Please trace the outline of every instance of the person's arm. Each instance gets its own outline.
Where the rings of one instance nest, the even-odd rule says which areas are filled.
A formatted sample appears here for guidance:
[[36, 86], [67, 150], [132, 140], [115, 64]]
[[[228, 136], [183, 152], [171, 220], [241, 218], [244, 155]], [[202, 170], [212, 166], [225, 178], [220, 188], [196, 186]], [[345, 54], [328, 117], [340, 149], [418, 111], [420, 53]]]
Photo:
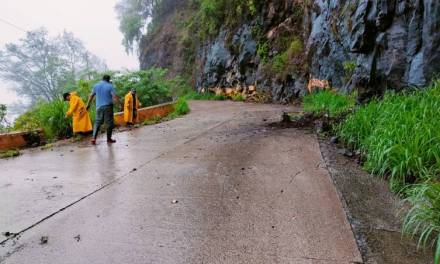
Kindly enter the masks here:
[[111, 92], [113, 100], [122, 110], [124, 106], [122, 104], [119, 97], [116, 93], [114, 86], [112, 84], [112, 92]]
[[69, 109], [65, 116], [66, 119], [72, 116], [73, 114], [76, 110], [78, 106], [78, 101], [77, 101], [72, 98], [71, 97], [69, 104]]
[[95, 95], [95, 93], [94, 93], [90, 94], [90, 95], [87, 102], [86, 109], [89, 110], [91, 104], [94, 99]]
[[116, 104], [120, 106], [121, 106], [122, 109], [122, 106], [119, 96], [118, 96], [115, 94], [111, 95], [113, 96], [113, 99]]

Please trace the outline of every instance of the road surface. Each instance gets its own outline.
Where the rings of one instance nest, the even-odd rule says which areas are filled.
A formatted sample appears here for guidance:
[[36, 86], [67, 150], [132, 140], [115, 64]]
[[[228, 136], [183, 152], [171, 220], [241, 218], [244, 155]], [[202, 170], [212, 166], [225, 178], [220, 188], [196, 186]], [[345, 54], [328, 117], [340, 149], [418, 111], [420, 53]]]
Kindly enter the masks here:
[[270, 128], [268, 124], [279, 119], [286, 107], [274, 105], [262, 105], [226, 102], [191, 102], [192, 113], [182, 118], [156, 125], [116, 134], [117, 144], [109, 146], [101, 139], [97, 147], [84, 144], [62, 146], [43, 151], [36, 150], [14, 159], [0, 161], [0, 232], [19, 233], [15, 238], [0, 237], [0, 263], [61, 263], [70, 264], [91, 263], [95, 264], [124, 263], [217, 263], [221, 264], [250, 263], [346, 264], [362, 262], [352, 231], [322, 158], [315, 135], [301, 130]]

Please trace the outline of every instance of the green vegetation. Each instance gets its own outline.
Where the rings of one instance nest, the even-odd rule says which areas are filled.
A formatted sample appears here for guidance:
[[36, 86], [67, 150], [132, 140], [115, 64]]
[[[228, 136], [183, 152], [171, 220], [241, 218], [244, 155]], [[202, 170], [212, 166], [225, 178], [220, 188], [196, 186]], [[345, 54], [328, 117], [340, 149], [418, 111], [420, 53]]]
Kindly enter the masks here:
[[191, 21], [190, 26], [193, 31], [197, 33], [200, 39], [205, 40], [217, 34], [222, 26], [225, 26], [229, 28], [234, 28], [242, 22], [245, 21], [250, 21], [257, 13], [261, 9], [261, 5], [260, 1], [248, 0], [192, 0], [192, 4], [195, 10], [197, 10]]
[[233, 95], [231, 99], [233, 99], [231, 100], [237, 102], [241, 102], [245, 101], [245, 96], [244, 98], [243, 94], [239, 93], [234, 95]]
[[[440, 81], [436, 81], [425, 90], [409, 91], [400, 93], [388, 92], [380, 100], [376, 99], [365, 105], [357, 108], [354, 112], [348, 115], [343, 122], [336, 126], [335, 131], [349, 148], [360, 150], [365, 161], [364, 168], [370, 172], [388, 179], [391, 190], [405, 197], [407, 202], [412, 206], [406, 217], [403, 228], [403, 233], [419, 237], [419, 245], [423, 247], [435, 246], [435, 263], [440, 263], [440, 185], [438, 177], [440, 173], [440, 116]], [[329, 91], [324, 91], [309, 95], [304, 98], [305, 110], [319, 114], [327, 112], [334, 116], [346, 112], [354, 106], [354, 98], [333, 94]]]
[[190, 111], [190, 109], [186, 99], [182, 97], [178, 99], [174, 107], [174, 109], [173, 113], [170, 114], [171, 117], [177, 117], [185, 115], [189, 113]]
[[174, 107], [174, 111], [168, 115], [164, 117], [157, 116], [152, 119], [144, 121], [141, 125], [152, 125], [171, 120], [187, 114], [190, 112], [190, 109], [186, 99], [184, 97], [180, 97], [177, 101]]
[[3, 104], [0, 104], [0, 133], [7, 132], [9, 129], [9, 124], [7, 120], [6, 119], [7, 110], [7, 106]]
[[285, 69], [289, 58], [287, 52], [283, 52], [283, 53], [277, 55], [273, 58], [272, 63], [272, 68], [275, 73], [282, 73]]
[[223, 95], [217, 95], [211, 92], [200, 93], [195, 91], [190, 91], [183, 97], [187, 100], [216, 100], [220, 101], [227, 100], [227, 97]]
[[434, 263], [440, 263], [440, 186], [439, 182], [428, 182], [414, 186], [407, 191], [408, 198], [405, 200], [410, 203], [413, 207], [406, 216], [403, 227], [403, 232], [414, 237], [419, 236], [418, 242], [419, 246], [426, 248], [433, 246], [435, 246], [435, 259]]
[[[162, 69], [149, 69], [151, 70], [125, 73], [112, 73], [114, 82], [118, 94], [122, 99], [128, 91], [133, 88], [137, 90], [140, 101], [144, 107], [166, 102], [172, 100], [172, 96], [178, 96], [184, 94], [190, 89], [183, 78], [179, 77], [168, 79], [166, 77], [166, 70]], [[64, 102], [60, 99], [56, 99], [51, 101], [42, 101], [38, 103], [31, 109], [17, 118], [12, 129], [15, 131], [28, 131], [42, 128], [48, 141], [63, 138], [67, 138], [72, 136], [71, 119], [64, 118], [68, 108], [68, 103]], [[90, 92], [91, 93], [93, 85], [100, 80], [96, 78], [93, 80], [81, 80], [77, 82], [75, 90], [85, 103]], [[89, 111], [93, 123], [96, 110], [92, 106]]]
[[167, 71], [163, 69], [157, 69], [155, 68], [144, 71], [140, 71], [123, 74], [115, 74], [113, 78], [113, 82], [116, 88], [118, 95], [122, 98], [132, 89], [136, 89], [138, 97], [143, 107], [146, 107], [166, 102], [167, 101], [171, 101], [171, 90], [173, 89], [175, 80], [166, 79], [166, 75]]
[[304, 50], [303, 44], [301, 40], [297, 38], [294, 38], [289, 47], [288, 52], [289, 56], [295, 56], [301, 54]]
[[27, 32], [25, 37], [13, 43], [7, 43], [0, 51], [0, 77], [14, 83], [13, 87], [17, 94], [26, 98], [33, 104], [41, 100], [48, 101], [58, 99], [65, 87], [71, 87], [81, 78], [89, 79], [95, 73], [99, 71], [104, 71], [108, 68], [103, 61], [94, 55], [85, 48], [84, 44], [71, 33], [65, 32], [55, 37], [50, 36], [47, 30], [43, 28]]
[[260, 59], [263, 64], [266, 64], [269, 60], [269, 44], [266, 40], [266, 42], [260, 43], [257, 48], [257, 55], [259, 59]]
[[0, 159], [11, 158], [11, 157], [15, 157], [20, 155], [20, 152], [17, 150], [9, 150], [5, 151], [1, 151], [0, 154]]
[[344, 64], [343, 65], [345, 76], [344, 76], [346, 81], [348, 81], [351, 77], [353, 74], [355, 70], [357, 65], [356, 66], [356, 61], [346, 61], [342, 63]]
[[[391, 190], [405, 197], [405, 201], [411, 205], [411, 210], [406, 214], [402, 233], [418, 237], [419, 247], [435, 247], [435, 264], [440, 263], [440, 184], [438, 175], [440, 175], [440, 105], [440, 80], [434, 82], [424, 90], [415, 90], [398, 93], [390, 91], [385, 94], [383, 98], [374, 100], [367, 104], [356, 108], [354, 112], [349, 114], [340, 124], [335, 127], [335, 131], [346, 145], [352, 149], [360, 150], [365, 163], [364, 168], [370, 172], [388, 179]], [[354, 97], [335, 94], [329, 91], [322, 91], [317, 93], [309, 95], [304, 98], [304, 106], [305, 110], [316, 114], [329, 113], [334, 116], [345, 113], [354, 107]]]
[[354, 71], [356, 67], [356, 61], [347, 61], [343, 62], [343, 67], [346, 74], [351, 75]]
[[[299, 73], [303, 67], [303, 61], [301, 58], [304, 48], [301, 39], [294, 37], [286, 37], [278, 39], [278, 43], [272, 44], [282, 49], [282, 51], [273, 57], [270, 61], [265, 55], [268, 54], [269, 46], [266, 41], [264, 46], [259, 46], [257, 53], [260, 52], [259, 57], [262, 58], [267, 58], [262, 62], [271, 64], [269, 74], [275, 74], [282, 77], [284, 79], [289, 75], [295, 75]], [[267, 51], [263, 50], [267, 48]]]
[[141, 124], [145, 126], [150, 125], [154, 125], [162, 122], [167, 121], [166, 117], [155, 116], [153, 119], [146, 120]]
[[115, 10], [118, 16], [120, 22], [119, 29], [123, 34], [124, 38], [122, 43], [126, 48], [127, 52], [129, 51], [133, 51], [134, 43], [140, 42], [142, 35], [142, 31], [146, 26], [147, 21], [155, 15], [159, 11], [162, 1], [154, 0], [119, 0], [115, 6]]
[[319, 115], [327, 114], [331, 117], [337, 117], [350, 111], [354, 108], [356, 101], [356, 92], [349, 96], [344, 95], [328, 90], [323, 90], [318, 92], [309, 94], [304, 97], [303, 102], [305, 111], [313, 113]]
[[440, 118], [440, 82], [436, 82], [425, 91], [415, 91], [400, 93], [388, 92], [381, 101], [374, 101], [347, 118], [345, 122], [340, 125], [339, 132], [343, 140], [354, 148], [361, 149], [366, 155], [365, 168], [378, 175], [389, 177], [392, 189], [398, 192], [408, 183], [412, 183], [432, 178], [440, 173]]
[[41, 102], [25, 113], [18, 117], [15, 121], [13, 126], [13, 130], [25, 131], [29, 131], [41, 128], [44, 130], [45, 136], [49, 139], [70, 137], [72, 135], [71, 128], [71, 120], [67, 120], [64, 118], [68, 108], [68, 105], [64, 103], [61, 99], [59, 99], [49, 102]]

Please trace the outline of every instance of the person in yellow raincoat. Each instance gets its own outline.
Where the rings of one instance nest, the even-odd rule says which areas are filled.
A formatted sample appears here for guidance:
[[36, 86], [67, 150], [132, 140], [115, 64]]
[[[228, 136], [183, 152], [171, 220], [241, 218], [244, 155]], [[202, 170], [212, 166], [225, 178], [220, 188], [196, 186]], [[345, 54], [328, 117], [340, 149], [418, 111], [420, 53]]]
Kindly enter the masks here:
[[68, 101], [70, 106], [68, 111], [66, 114], [66, 118], [72, 117], [73, 121], [73, 134], [85, 134], [90, 133], [93, 129], [90, 117], [88, 112], [82, 99], [74, 92], [70, 92], [72, 93], [67, 93], [63, 94], [64, 101]]
[[124, 121], [125, 121], [127, 125], [132, 125], [136, 123], [138, 119], [138, 109], [140, 108], [141, 104], [137, 97], [136, 89], [132, 89], [131, 91], [127, 93], [125, 97], [124, 108]]

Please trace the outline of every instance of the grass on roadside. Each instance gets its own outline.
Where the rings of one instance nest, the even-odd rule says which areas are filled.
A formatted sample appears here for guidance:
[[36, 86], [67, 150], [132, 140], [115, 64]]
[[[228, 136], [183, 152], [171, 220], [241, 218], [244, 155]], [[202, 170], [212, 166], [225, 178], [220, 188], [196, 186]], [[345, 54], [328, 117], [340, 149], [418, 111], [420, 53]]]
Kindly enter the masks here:
[[393, 191], [398, 192], [408, 184], [424, 181], [440, 175], [440, 82], [436, 82], [426, 90], [401, 93], [388, 92], [381, 101], [374, 101], [359, 109], [345, 120], [337, 129], [343, 141], [352, 147], [360, 150], [366, 155], [365, 168], [374, 174], [388, 177]]
[[337, 117], [343, 114], [348, 112], [354, 108], [356, 101], [356, 93], [351, 94], [353, 95], [348, 96], [335, 92], [328, 90], [321, 90], [321, 91], [309, 94], [304, 97], [303, 101], [304, 111], [312, 113], [316, 115], [320, 115], [327, 114], [331, 117]]
[[3, 159], [15, 157], [20, 155], [20, 152], [17, 150], [9, 150], [5, 151], [0, 151], [0, 159]]
[[410, 203], [412, 206], [405, 219], [403, 227], [403, 233], [410, 235], [414, 238], [418, 236], [418, 245], [424, 248], [433, 247], [435, 248], [435, 259], [434, 263], [440, 263], [440, 235], [439, 237], [440, 229], [440, 183], [436, 182], [419, 184], [412, 187], [407, 193], [408, 197], [406, 201]]
[[191, 91], [182, 97], [187, 100], [212, 100], [223, 101], [229, 99], [224, 95], [217, 95], [211, 92], [201, 93], [195, 91]]
[[418, 237], [418, 243], [420, 247], [434, 247], [436, 264], [440, 264], [440, 184], [439, 180], [440, 166], [440, 81], [434, 81], [430, 86], [423, 90], [416, 90], [399, 93], [393, 92], [387, 92], [381, 100], [374, 100], [359, 108], [345, 119], [336, 129], [343, 142], [351, 148], [361, 150], [365, 160], [364, 168], [374, 174], [384, 177], [389, 180], [391, 190], [406, 197], [405, 201], [412, 207], [406, 215], [402, 231], [405, 234]]
[[231, 97], [232, 101], [239, 102], [244, 102], [246, 100], [245, 95], [244, 97], [241, 93], [237, 93], [239, 94], [236, 94]]
[[141, 125], [152, 125], [171, 120], [187, 114], [190, 112], [190, 109], [186, 99], [182, 97], [177, 100], [177, 101], [174, 106], [174, 111], [168, 115], [164, 117], [157, 116], [152, 119], [144, 121]]
[[[406, 201], [411, 207], [405, 218], [402, 233], [418, 237], [419, 247], [434, 247], [435, 255], [435, 264], [440, 264], [440, 184], [439, 180], [440, 168], [440, 80], [434, 82], [424, 90], [412, 90], [400, 93], [388, 91], [380, 100], [376, 99], [365, 105], [356, 108], [354, 112], [349, 114], [340, 124], [335, 127], [335, 131], [347, 147], [361, 151], [365, 162], [363, 167], [371, 173], [384, 177], [389, 180], [391, 190], [404, 196]], [[327, 91], [323, 91], [309, 95], [304, 98], [304, 110], [318, 115], [327, 113], [332, 117], [346, 113], [354, 107], [354, 97], [346, 97]]]

